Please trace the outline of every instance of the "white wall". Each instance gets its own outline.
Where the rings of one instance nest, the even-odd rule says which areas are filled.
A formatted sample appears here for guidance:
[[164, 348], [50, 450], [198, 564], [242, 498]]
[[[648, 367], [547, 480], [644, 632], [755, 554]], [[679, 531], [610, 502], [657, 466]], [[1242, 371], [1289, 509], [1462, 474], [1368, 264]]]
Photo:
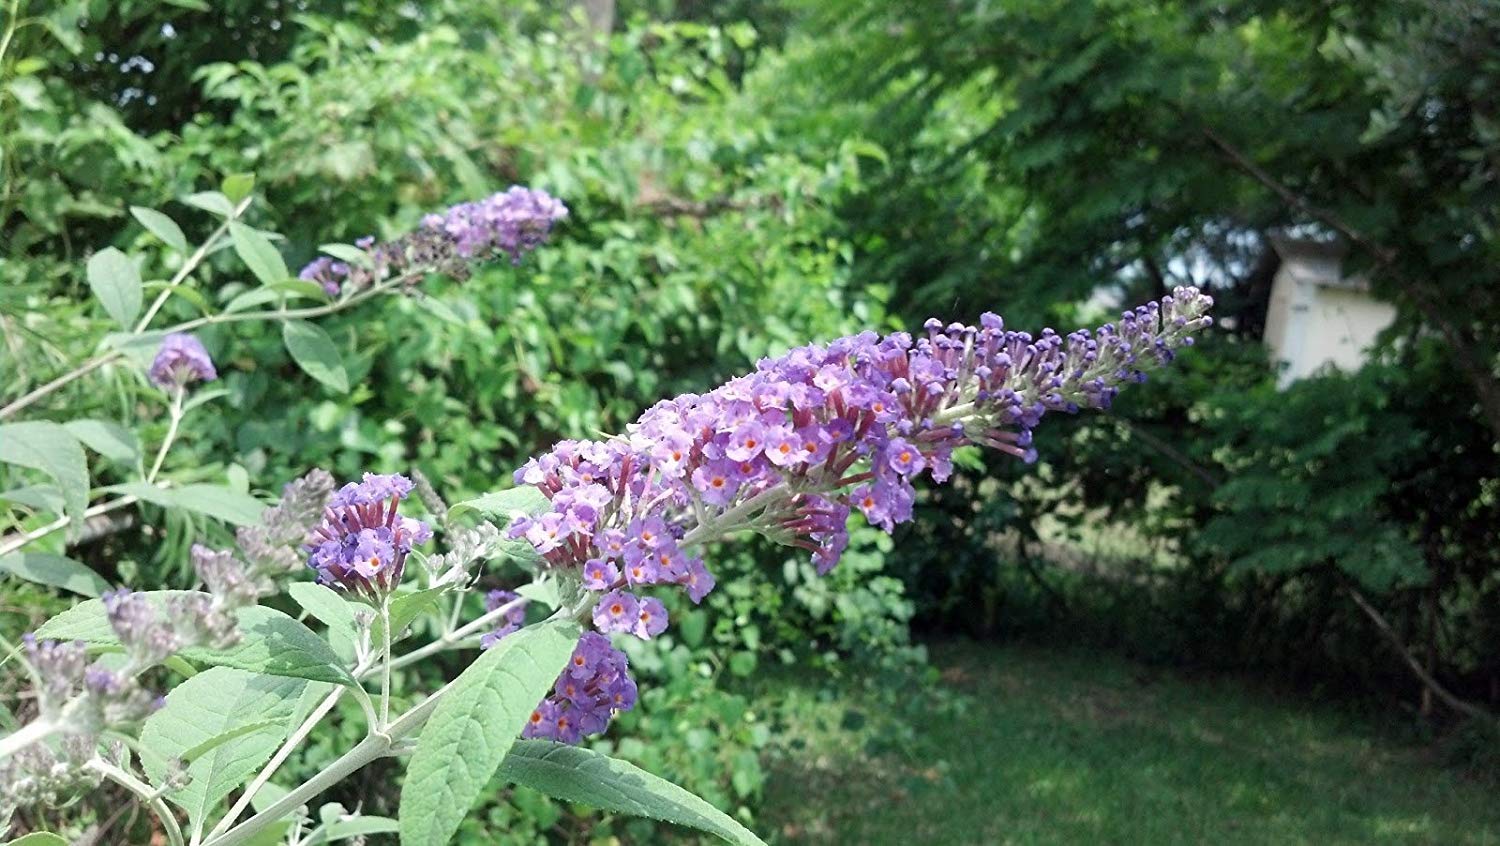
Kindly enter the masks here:
[[1276, 244], [1284, 260], [1274, 279], [1267, 319], [1265, 338], [1273, 361], [1282, 366], [1277, 382], [1283, 386], [1330, 366], [1343, 370], [1358, 370], [1379, 333], [1395, 320], [1395, 308], [1370, 296], [1358, 281], [1341, 278], [1339, 258], [1326, 245], [1287, 241]]

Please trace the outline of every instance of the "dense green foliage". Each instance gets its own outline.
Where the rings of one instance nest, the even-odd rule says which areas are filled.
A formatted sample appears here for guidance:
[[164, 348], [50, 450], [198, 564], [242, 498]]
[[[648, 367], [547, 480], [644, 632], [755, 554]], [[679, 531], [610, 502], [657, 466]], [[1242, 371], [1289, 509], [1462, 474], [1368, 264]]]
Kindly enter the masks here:
[[[557, 439], [616, 431], [658, 397], [705, 388], [796, 342], [995, 309], [1014, 324], [1062, 328], [1184, 283], [1205, 286], [1220, 300], [1221, 329], [1162, 379], [1124, 397], [1114, 416], [1048, 422], [1037, 466], [971, 455], [952, 485], [928, 492], [898, 542], [865, 530], [829, 579], [817, 579], [802, 555], [766, 544], [718, 553], [720, 588], [701, 608], [675, 607], [670, 635], [634, 650], [646, 698], [598, 747], [673, 779], [747, 820], [757, 819], [775, 720], [744, 687], [756, 667], [796, 662], [835, 676], [850, 662], [898, 668], [921, 662], [908, 628], [1085, 638], [1172, 663], [1258, 669], [1326, 685], [1353, 680], [1387, 700], [1419, 696], [1400, 647], [1466, 700], [1500, 697], [1500, 282], [1500, 17], [1483, 2], [1125, 2], [1121, 0], [958, 2], [619, 3], [608, 35], [545, 3], [202, 2], [32, 2], [12, 4], [21, 25], [0, 49], [0, 397], [7, 402], [60, 374], [115, 324], [92, 297], [85, 266], [108, 245], [137, 258], [149, 301], [184, 257], [129, 209], [160, 208], [196, 243], [218, 218], [178, 198], [254, 173], [249, 223], [284, 236], [274, 247], [294, 271], [324, 243], [403, 232], [431, 209], [523, 182], [564, 198], [572, 216], [526, 264], [440, 281], [321, 320], [347, 372], [347, 392], [309, 377], [292, 360], [275, 325], [215, 325], [202, 334], [223, 374], [213, 412], [191, 416], [167, 471], [237, 491], [270, 491], [308, 468], [420, 470], [454, 499], [506, 485], [513, 467]], [[1400, 314], [1367, 367], [1278, 387], [1261, 345], [1279, 234], [1345, 242], [1349, 261]], [[145, 505], [66, 549], [57, 535], [38, 548], [78, 559], [111, 583], [189, 588], [186, 544], [224, 531], [215, 520]], [[498, 800], [463, 824], [474, 842], [653, 837], [652, 823], [578, 815], [537, 793], [495, 785]], [[25, 411], [26, 420], [119, 419], [147, 446], [161, 441], [167, 421], [135, 369], [106, 367]], [[175, 321], [247, 291], [244, 264], [228, 251], [210, 258], [164, 306]], [[54, 592], [7, 578], [0, 632], [10, 638], [62, 607]], [[4, 466], [8, 532], [35, 529], [54, 515], [29, 487], [42, 476]], [[395, 811], [378, 765], [339, 801]], [[93, 488], [127, 480], [133, 457], [89, 453]], [[410, 694], [457, 672], [458, 662], [433, 659], [397, 685]], [[295, 764], [310, 772], [347, 742], [318, 735]], [[1383, 634], [1354, 598], [1367, 598], [1402, 647]]]

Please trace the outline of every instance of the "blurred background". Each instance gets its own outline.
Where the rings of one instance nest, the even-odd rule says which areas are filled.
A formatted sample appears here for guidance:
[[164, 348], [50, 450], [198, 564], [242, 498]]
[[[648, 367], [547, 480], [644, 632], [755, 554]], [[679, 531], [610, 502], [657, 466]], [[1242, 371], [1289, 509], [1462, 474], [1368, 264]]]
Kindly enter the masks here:
[[[835, 573], [819, 580], [803, 556], [765, 543], [727, 546], [709, 558], [721, 586], [701, 607], [675, 606], [669, 636], [633, 648], [644, 697], [598, 744], [702, 794], [778, 843], [1496, 842], [1500, 837], [1500, 369], [1500, 8], [1482, 0], [934, 0], [585, 0], [578, 2], [279, 0], [7, 0], [15, 38], [0, 50], [0, 379], [10, 397], [53, 377], [95, 331], [81, 268], [91, 251], [113, 244], [154, 261], [160, 247], [125, 211], [131, 205], [168, 208], [200, 235], [212, 222], [173, 198], [251, 171], [268, 205], [255, 208], [294, 268], [321, 243], [406, 231], [427, 211], [522, 183], [559, 195], [573, 213], [534, 258], [327, 319], [356, 387], [341, 395], [310, 381], [287, 358], [275, 327], [244, 323], [205, 333], [228, 394], [190, 422], [180, 450], [205, 471], [268, 490], [316, 465], [341, 475], [420, 468], [451, 501], [509, 484], [510, 470], [557, 439], [617, 431], [658, 398], [707, 388], [796, 343], [1000, 311], [1012, 326], [1068, 330], [1192, 283], [1218, 299], [1218, 327], [1169, 371], [1122, 396], [1113, 414], [1047, 419], [1031, 467], [998, 455], [974, 456], [948, 486], [924, 492], [916, 521], [889, 537], [865, 527]], [[608, 817], [501, 785], [462, 830], [463, 843], [652, 843], [687, 838], [663, 825]], [[190, 583], [185, 547], [204, 527], [146, 513], [139, 526], [88, 541], [72, 553], [114, 582], [147, 587]], [[64, 606], [61, 596], [12, 579], [3, 585], [2, 625], [22, 631]], [[385, 814], [397, 798], [396, 766], [371, 766], [332, 799]], [[115, 414], [121, 397], [104, 379], [53, 396], [52, 412]], [[308, 773], [356, 738], [318, 735], [295, 765]], [[410, 694], [459, 670], [454, 656], [419, 667], [403, 683]], [[120, 797], [88, 797], [106, 816]]]

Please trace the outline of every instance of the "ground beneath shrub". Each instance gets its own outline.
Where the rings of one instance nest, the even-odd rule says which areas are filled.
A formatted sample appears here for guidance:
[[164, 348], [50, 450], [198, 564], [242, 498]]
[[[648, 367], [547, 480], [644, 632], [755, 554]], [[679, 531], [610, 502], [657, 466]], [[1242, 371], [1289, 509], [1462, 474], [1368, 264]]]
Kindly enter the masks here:
[[757, 831], [774, 842], [863, 844], [1144, 843], [1500, 843], [1500, 802], [1495, 785], [1442, 766], [1429, 749], [1393, 738], [1366, 720], [1240, 681], [1191, 679], [1143, 667], [1110, 655], [952, 642], [932, 649], [937, 679], [895, 682], [936, 687], [942, 706], [917, 708], [900, 723], [886, 724], [886, 709], [870, 704], [857, 678], [827, 689], [827, 679], [780, 678], [759, 692], [785, 715], [786, 748], [774, 756]]

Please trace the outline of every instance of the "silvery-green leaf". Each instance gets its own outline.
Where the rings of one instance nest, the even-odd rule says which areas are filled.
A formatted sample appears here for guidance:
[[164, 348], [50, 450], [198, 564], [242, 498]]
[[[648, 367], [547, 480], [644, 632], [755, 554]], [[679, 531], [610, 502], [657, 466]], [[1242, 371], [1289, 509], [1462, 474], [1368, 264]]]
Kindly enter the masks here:
[[139, 315], [142, 305], [142, 280], [135, 264], [121, 250], [111, 247], [95, 253], [87, 262], [87, 279], [91, 290], [109, 315], [124, 328], [129, 330]]
[[0, 573], [6, 573], [25, 580], [63, 589], [85, 596], [97, 597], [110, 588], [109, 583], [85, 565], [65, 556], [49, 552], [33, 551], [19, 551], [0, 557]]
[[167, 695], [164, 706], [147, 719], [141, 734], [141, 766], [156, 785], [165, 783], [175, 758], [187, 761], [187, 785], [166, 794], [168, 799], [186, 810], [192, 822], [202, 822], [223, 799], [257, 772], [295, 725], [305, 695], [322, 696], [329, 688], [297, 678], [275, 677], [218, 666], [181, 683]]
[[499, 772], [503, 779], [532, 788], [553, 797], [606, 810], [666, 821], [708, 832], [738, 846], [765, 846], [763, 841], [739, 823], [703, 799], [680, 787], [631, 764], [588, 749], [542, 740], [519, 740], [511, 749]]
[[187, 253], [188, 249], [187, 240], [178, 224], [165, 214], [153, 209], [133, 205], [130, 209], [132, 215], [149, 231], [168, 246], [179, 252]]
[[50, 476], [57, 484], [64, 497], [66, 511], [75, 527], [81, 526], [84, 512], [87, 507], [89, 480], [86, 455], [77, 439], [62, 425], [47, 421], [27, 421], [0, 425], [0, 462], [15, 464], [38, 470]]
[[127, 463], [134, 462], [140, 455], [139, 443], [134, 433], [113, 421], [91, 419], [72, 420], [63, 425], [76, 438], [89, 448], [109, 459]]
[[270, 284], [286, 281], [290, 276], [282, 256], [266, 235], [257, 230], [235, 221], [229, 224], [229, 232], [236, 252], [256, 277], [264, 284]]
[[284, 345], [295, 362], [307, 373], [319, 382], [341, 393], [347, 393], [349, 388], [347, 375], [336, 345], [324, 330], [314, 324], [305, 321], [294, 320], [283, 323], [283, 337]]
[[443, 846], [447, 844], [491, 777], [501, 764], [537, 703], [548, 693], [582, 633], [574, 621], [552, 620], [514, 633], [486, 651], [462, 674], [440, 701], [421, 734], [405, 778], [400, 801], [400, 841], [403, 846]]

